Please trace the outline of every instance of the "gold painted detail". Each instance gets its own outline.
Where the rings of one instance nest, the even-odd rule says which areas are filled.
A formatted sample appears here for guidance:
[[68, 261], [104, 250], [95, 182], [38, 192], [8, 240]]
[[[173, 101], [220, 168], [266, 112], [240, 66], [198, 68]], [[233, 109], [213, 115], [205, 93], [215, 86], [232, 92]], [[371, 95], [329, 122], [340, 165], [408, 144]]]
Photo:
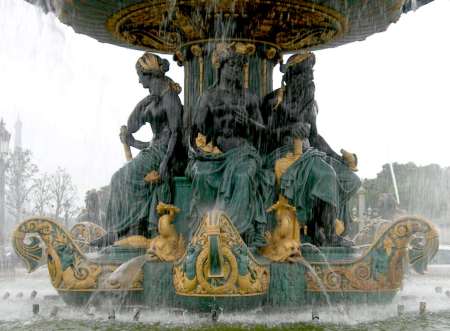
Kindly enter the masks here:
[[[98, 263], [90, 260], [82, 251], [70, 233], [56, 222], [48, 218], [41, 217], [26, 220], [17, 227], [13, 234], [13, 246], [17, 254], [25, 263], [29, 272], [36, 270], [40, 263], [37, 263], [46, 259], [50, 278], [52, 284], [57, 290], [72, 291], [90, 291], [116, 289], [119, 290], [142, 290], [142, 271], [139, 270], [132, 274], [132, 278], [125, 287], [124, 282], [119, 282], [119, 286], [111, 281], [114, 271], [120, 267], [120, 264], [110, 263]], [[42, 242], [46, 246], [45, 250], [38, 248], [42, 246]], [[39, 254], [43, 255], [44, 250], [47, 256], [39, 256]], [[83, 226], [77, 229], [83, 229]], [[122, 278], [118, 276], [115, 278]]]
[[277, 160], [276, 159], [275, 166], [275, 176], [277, 185], [279, 185], [282, 176], [291, 165], [299, 159], [300, 159], [302, 154], [303, 142], [301, 139], [297, 138], [295, 139], [294, 140], [294, 151], [292, 152], [287, 153], [284, 157]]
[[182, 235], [177, 233], [173, 222], [176, 216], [180, 211], [176, 206], [159, 202], [156, 208], [159, 215], [161, 215], [158, 221], [158, 229], [159, 235], [154, 238], [150, 239], [140, 235], [131, 236], [117, 241], [113, 245], [128, 248], [141, 248], [147, 250], [146, 256], [146, 260], [151, 261], [174, 261], [180, 258], [184, 254], [185, 248], [185, 244]]
[[241, 295], [250, 296], [263, 294], [268, 290], [270, 276], [268, 267], [261, 264], [256, 260], [243, 241], [239, 233], [225, 213], [221, 211], [212, 211], [204, 215], [200, 225], [189, 244], [185, 254], [174, 266], [173, 273], [173, 283], [177, 294], [188, 296], [237, 296]]
[[195, 141], [197, 147], [201, 150], [206, 153], [215, 154], [221, 154], [222, 152], [219, 148], [213, 145], [212, 142], [206, 143], [206, 136], [200, 133], [199, 132]]
[[80, 222], [74, 225], [70, 230], [70, 234], [75, 241], [83, 252], [89, 251], [89, 243], [94, 240], [98, 239], [106, 234], [106, 231], [100, 226], [94, 223], [85, 221], [86, 222]]
[[357, 166], [358, 161], [357, 158], [356, 154], [352, 153], [349, 152], [343, 149], [341, 149], [341, 151], [342, 157], [347, 165], [352, 171], [356, 172], [358, 171]]
[[301, 258], [300, 243], [300, 226], [297, 220], [296, 211], [295, 207], [290, 206], [286, 198], [280, 195], [279, 200], [272, 206], [268, 209], [268, 213], [274, 211], [277, 224], [272, 233], [266, 233], [266, 239], [269, 244], [261, 249], [261, 254], [271, 260], [278, 262], [293, 262], [297, 261]]
[[181, 234], [177, 234], [175, 227], [173, 223], [177, 213], [179, 213], [180, 209], [172, 205], [159, 202], [157, 206], [157, 211], [160, 216], [158, 223], [158, 229], [159, 235], [156, 237], [150, 240], [147, 252], [147, 260], [174, 261], [178, 259], [183, 255], [185, 246], [183, 238]]
[[300, 0], [272, 0], [250, 1], [243, 0], [231, 1], [214, 1], [182, 0], [177, 2], [157, 1], [145, 1], [123, 8], [115, 13], [108, 19], [106, 26], [113, 36], [125, 43], [161, 52], [174, 53], [184, 44], [197, 41], [216, 38], [214, 26], [218, 19], [225, 21], [239, 21], [242, 28], [239, 34], [246, 39], [277, 45], [284, 52], [300, 50], [327, 43], [341, 36], [347, 29], [347, 18], [332, 8]]
[[[211, 60], [213, 65], [217, 68], [219, 67], [221, 62], [225, 59], [229, 58], [232, 54], [236, 54], [244, 56], [250, 56], [254, 54], [256, 50], [256, 45], [253, 43], [231, 42], [220, 42], [215, 45], [215, 48], [212, 54]], [[248, 76], [247, 79], [248, 81]]]
[[343, 232], [344, 234], [345, 229], [345, 225], [343, 221], [339, 219], [336, 219], [335, 224], [335, 232], [339, 237]]
[[[352, 261], [332, 262], [310, 262], [317, 277], [308, 270], [306, 274], [307, 286], [308, 291], [318, 292], [322, 291], [319, 281], [327, 292], [364, 292], [395, 291], [400, 289], [408, 262], [415, 263], [420, 259], [428, 263], [436, 253], [439, 242], [438, 235], [433, 224], [422, 218], [411, 216], [406, 216], [399, 219], [386, 228], [372, 244], [360, 257]], [[419, 254], [415, 254], [416, 259], [411, 261], [410, 255], [411, 245], [420, 237], [422, 250]]]
[[198, 58], [199, 68], [199, 76], [198, 81], [199, 85], [198, 88], [199, 94], [200, 96], [203, 92], [204, 71], [204, 63], [203, 52], [202, 48], [198, 45], [192, 45], [191, 47], [191, 51], [194, 56]]

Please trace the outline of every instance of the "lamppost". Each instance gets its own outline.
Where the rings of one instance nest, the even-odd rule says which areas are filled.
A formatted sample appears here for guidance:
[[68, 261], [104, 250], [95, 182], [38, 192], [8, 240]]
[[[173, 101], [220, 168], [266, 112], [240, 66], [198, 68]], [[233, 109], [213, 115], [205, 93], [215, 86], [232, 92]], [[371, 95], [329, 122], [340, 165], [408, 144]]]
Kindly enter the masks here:
[[4, 121], [1, 118], [0, 125], [0, 247], [2, 247], [4, 243], [4, 231], [6, 223], [5, 216], [5, 182], [6, 160], [7, 154], [9, 151], [9, 142], [12, 135], [6, 130]]

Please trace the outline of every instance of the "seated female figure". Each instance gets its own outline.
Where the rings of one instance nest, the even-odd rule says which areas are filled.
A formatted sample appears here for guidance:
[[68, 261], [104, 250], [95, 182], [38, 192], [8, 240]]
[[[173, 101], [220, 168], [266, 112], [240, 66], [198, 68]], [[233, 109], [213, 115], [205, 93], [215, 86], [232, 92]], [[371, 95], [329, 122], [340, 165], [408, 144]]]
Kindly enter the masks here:
[[[149, 95], [139, 102], [129, 117], [126, 131], [121, 133], [120, 138], [123, 143], [141, 150], [139, 154], [116, 172], [112, 177], [110, 186], [111, 192], [106, 215], [106, 225], [108, 234], [95, 243], [98, 245], [109, 245], [118, 239], [132, 235], [152, 236], [157, 229], [158, 219], [156, 208], [158, 202], [170, 203], [171, 195], [169, 181], [174, 152], [181, 141], [182, 115], [183, 109], [178, 94], [182, 89], [165, 74], [169, 68], [168, 61], [150, 53], [145, 53], [137, 62], [136, 67], [140, 83], [149, 90]], [[153, 139], [149, 143], [136, 140], [132, 134], [138, 131], [146, 122], [150, 124], [153, 134]]]

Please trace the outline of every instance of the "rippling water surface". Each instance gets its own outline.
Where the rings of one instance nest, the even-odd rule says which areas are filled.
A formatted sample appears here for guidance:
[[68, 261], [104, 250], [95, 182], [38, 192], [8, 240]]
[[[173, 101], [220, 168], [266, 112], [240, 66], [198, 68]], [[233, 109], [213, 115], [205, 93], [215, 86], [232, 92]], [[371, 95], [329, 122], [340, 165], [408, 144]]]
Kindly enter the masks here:
[[[371, 305], [319, 307], [320, 323], [311, 323], [311, 308], [296, 309], [283, 313], [271, 313], [259, 311], [253, 311], [249, 313], [224, 313], [217, 324], [212, 323], [208, 315], [185, 314], [164, 309], [159, 311], [142, 311], [139, 322], [133, 322], [133, 311], [117, 311], [115, 321], [108, 321], [108, 305], [106, 301], [104, 309], [92, 311], [89, 317], [84, 309], [76, 309], [66, 306], [57, 296], [48, 279], [47, 271], [43, 268], [30, 276], [24, 271], [17, 271], [15, 279], [0, 276], [0, 330], [28, 330], [32, 331], [63, 330], [106, 330], [110, 331], [121, 330], [190, 330], [299, 330], [326, 330], [335, 331], [348, 330], [352, 331], [361, 330], [403, 330], [407, 331], [450, 330], [450, 299], [444, 292], [450, 289], [450, 276], [409, 276], [403, 289], [391, 303], [384, 305]], [[418, 313], [420, 301], [426, 301], [428, 311], [423, 316]], [[40, 304], [40, 314], [33, 317], [32, 308], [33, 303]], [[397, 317], [397, 307], [400, 303], [405, 306], [405, 312], [401, 317]], [[50, 313], [56, 305], [59, 310], [56, 318], [51, 318]], [[35, 289], [38, 293], [35, 299], [30, 299], [30, 292]], [[10, 294], [9, 298], [2, 299], [7, 290]], [[442, 287], [442, 293], [436, 293], [437, 286]], [[16, 296], [22, 291], [23, 297]]]

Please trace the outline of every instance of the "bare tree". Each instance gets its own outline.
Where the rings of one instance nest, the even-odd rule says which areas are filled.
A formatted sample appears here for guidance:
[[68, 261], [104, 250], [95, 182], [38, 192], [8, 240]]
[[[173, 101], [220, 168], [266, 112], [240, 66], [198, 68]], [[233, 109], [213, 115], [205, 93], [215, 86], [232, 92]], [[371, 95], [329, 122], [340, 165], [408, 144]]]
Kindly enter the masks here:
[[32, 162], [32, 153], [28, 150], [23, 150], [20, 148], [16, 148], [10, 156], [8, 160], [8, 165], [6, 171], [6, 203], [9, 211], [13, 216], [16, 222], [17, 223], [22, 217], [24, 213], [26, 203], [29, 201], [30, 194], [33, 189], [33, 180], [35, 175], [38, 171], [38, 167]]
[[50, 190], [50, 178], [48, 174], [45, 173], [34, 179], [34, 187], [32, 193], [33, 213], [34, 213], [40, 216], [44, 216], [49, 214], [49, 210], [51, 205], [52, 196]]
[[53, 210], [55, 219], [59, 220], [63, 213], [70, 210], [69, 206], [75, 205], [76, 193], [76, 189], [72, 181], [71, 176], [67, 173], [65, 169], [59, 167], [54, 174], [50, 175], [50, 192]]

